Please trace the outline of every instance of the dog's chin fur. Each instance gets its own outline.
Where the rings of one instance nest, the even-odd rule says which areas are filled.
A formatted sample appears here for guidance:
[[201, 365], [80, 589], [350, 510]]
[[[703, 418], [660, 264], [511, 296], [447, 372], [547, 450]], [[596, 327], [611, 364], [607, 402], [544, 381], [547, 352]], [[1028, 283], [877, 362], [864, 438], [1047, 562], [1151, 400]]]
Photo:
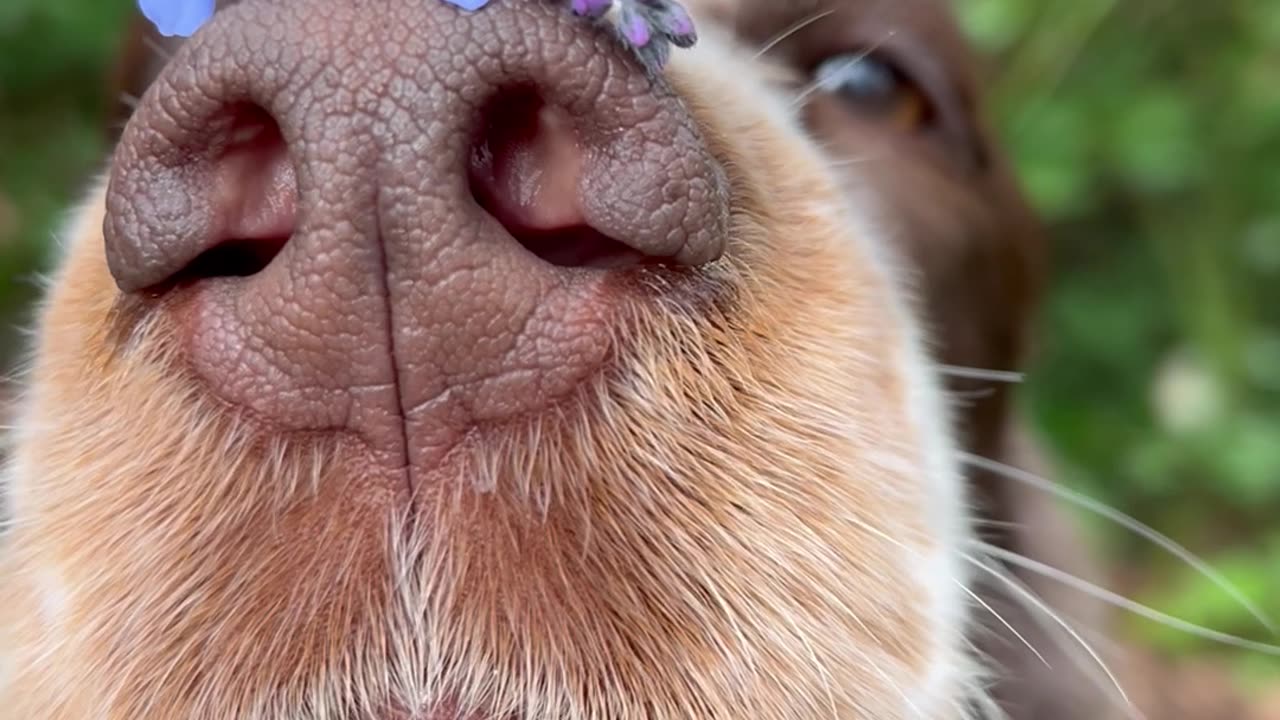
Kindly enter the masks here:
[[959, 557], [968, 529], [941, 390], [925, 358], [909, 299], [874, 228], [849, 206], [832, 173], [751, 60], [707, 30], [697, 49], [677, 54], [668, 72], [732, 177], [734, 208], [731, 252], [710, 271], [724, 295], [711, 308], [636, 303], [631, 324], [619, 331], [617, 363], [552, 414], [474, 433], [420, 491], [415, 510], [370, 474], [361, 438], [333, 433], [284, 434], [215, 399], [187, 370], [167, 314], [124, 312], [103, 254], [101, 190], [77, 217], [42, 314], [6, 484], [12, 513], [0, 578], [0, 715], [17, 718], [393, 718], [424, 717], [503, 718], [962, 718], [978, 683], [965, 643], [964, 575]]

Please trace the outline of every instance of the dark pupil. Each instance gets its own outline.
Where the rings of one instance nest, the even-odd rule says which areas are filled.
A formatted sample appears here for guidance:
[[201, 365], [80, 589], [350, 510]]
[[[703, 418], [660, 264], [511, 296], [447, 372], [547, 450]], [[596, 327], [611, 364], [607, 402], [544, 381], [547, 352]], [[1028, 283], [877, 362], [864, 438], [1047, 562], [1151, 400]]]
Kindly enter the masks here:
[[838, 56], [827, 60], [818, 67], [816, 79], [824, 90], [831, 93], [837, 93], [852, 101], [887, 106], [879, 109], [889, 110], [900, 89], [899, 77], [890, 66], [871, 57], [854, 54]]

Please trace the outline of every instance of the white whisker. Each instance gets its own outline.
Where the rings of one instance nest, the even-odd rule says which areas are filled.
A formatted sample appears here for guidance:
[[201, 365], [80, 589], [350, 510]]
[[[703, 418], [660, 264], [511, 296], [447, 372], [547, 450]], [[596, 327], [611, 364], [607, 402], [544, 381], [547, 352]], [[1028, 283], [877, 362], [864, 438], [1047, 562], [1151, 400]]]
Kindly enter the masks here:
[[144, 37], [144, 43], [148, 49], [154, 53], [158, 57], [167, 63], [172, 60], [173, 55], [151, 37]]
[[1024, 523], [978, 518], [976, 518], [970, 522], [976, 527], [1000, 529], [1025, 530], [1027, 526]]
[[[968, 554], [963, 552], [962, 558], [991, 575], [1032, 605], [1065, 631], [1090, 657], [1093, 661], [1105, 674], [1128, 708], [1139, 717], [1142, 717], [1127, 695], [1116, 676], [1093, 648], [1082, 636], [1036, 595], [1000, 572]], [[984, 552], [989, 548], [986, 544], [979, 543]]]
[[[951, 576], [949, 579], [958, 586], [961, 590], [987, 610], [1047, 667], [1051, 667], [1040, 651], [1022, 634], [1011, 625], [1004, 617], [957, 578]], [[921, 554], [895, 538], [857, 518], [849, 518], [853, 523], [916, 558], [920, 558]]]
[[851, 157], [831, 161], [827, 164], [834, 168], [849, 167], [868, 163], [874, 161], [878, 157], [867, 155]]
[[1025, 377], [1023, 373], [1012, 371], [1004, 371], [949, 365], [944, 364], [938, 366], [941, 373], [948, 376], [967, 379], [972, 379], [1003, 383], [1015, 384], [1023, 382]]
[[969, 391], [960, 391], [951, 393], [952, 397], [967, 404], [971, 404], [975, 401], [987, 398], [994, 394], [994, 389], [988, 387]]
[[1075, 49], [1061, 54], [1060, 58], [1065, 58], [1066, 62], [1060, 62], [1050, 78], [1040, 80], [1040, 87], [1045, 88], [1036, 100], [1026, 103], [1027, 108], [1015, 119], [1013, 134], [1017, 136], [1022, 134], [1035, 116], [1049, 105], [1065, 81], [1076, 67], [1080, 58], [1085, 56], [1085, 51], [1108, 19], [1121, 4], [1117, 0], [1111, 0], [1101, 7], [1096, 16], [1089, 18], [1080, 33]]
[[886, 148], [879, 152], [847, 157], [829, 161], [828, 166], [836, 169], [866, 165], [881, 161], [891, 156], [890, 151]]
[[997, 611], [975, 593], [958, 580], [951, 578], [965, 593], [989, 612], [1020, 641], [1029, 650], [1048, 668], [1052, 669], [1050, 664], [1038, 650]]
[[828, 10], [815, 14], [792, 25], [766, 43], [753, 57], [754, 60], [758, 60], [784, 41], [805, 28], [833, 14], [835, 10]]
[[975, 706], [977, 711], [981, 713], [978, 717], [984, 718], [986, 720], [1008, 720], [1008, 716], [1000, 707], [997, 701], [990, 695], [980, 689], [970, 692], [970, 698]]
[[[1104, 695], [1116, 695], [1116, 690], [1088, 659], [1073, 645], [1064, 644], [1063, 640], [1070, 641], [1072, 636], [1063, 632], [1062, 624], [1066, 623], [1071, 628], [1078, 627], [1067, 622], [1073, 618], [1055, 609], [1046, 609], [1028, 601], [1027, 596], [1039, 597], [1008, 569], [1001, 565], [987, 570], [998, 574], [1008, 597], [1028, 611], [1028, 617], [1046, 633], [1054, 638], [1059, 646], [1067, 655], [1073, 666], [1090, 680]], [[1135, 706], [1129, 705], [1126, 709], [1126, 715], [1131, 718], [1142, 716], [1140, 710]], [[1081, 634], [1099, 635], [1086, 626], [1076, 630]], [[1107, 638], [1107, 645], [1111, 647], [1111, 653], [1115, 653], [1116, 643]]]
[[1088, 595], [1163, 625], [1201, 638], [1237, 648], [1252, 650], [1266, 655], [1280, 656], [1280, 646], [1249, 640], [1201, 626], [1159, 611], [1077, 577], [1060, 569], [985, 543], [980, 543], [984, 552], [1011, 564], [1064, 584]]
[[871, 152], [853, 156], [838, 157], [842, 149], [838, 143], [816, 142], [817, 146], [823, 156], [836, 157], [837, 159], [828, 160], [826, 164], [829, 168], [838, 169], [868, 164], [882, 160], [890, 156], [891, 152], [886, 148], [882, 149], [878, 152]]
[[966, 463], [1053, 494], [1084, 509], [1110, 520], [1156, 545], [1189, 565], [1234, 599], [1270, 632], [1275, 633], [1275, 626], [1269, 617], [1224, 577], [1191, 551], [1160, 532], [1130, 516], [1078, 492], [1058, 485], [1027, 471], [977, 455], [961, 451], [959, 457]]

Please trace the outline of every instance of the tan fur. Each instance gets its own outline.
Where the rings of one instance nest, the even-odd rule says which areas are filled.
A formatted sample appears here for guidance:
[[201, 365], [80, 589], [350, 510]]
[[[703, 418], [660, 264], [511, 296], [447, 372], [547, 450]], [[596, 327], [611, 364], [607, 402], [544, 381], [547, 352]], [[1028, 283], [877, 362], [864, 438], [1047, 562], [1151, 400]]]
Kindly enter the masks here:
[[475, 432], [426, 488], [425, 516], [409, 518], [399, 501], [361, 478], [366, 450], [357, 436], [282, 434], [239, 409], [220, 405], [185, 368], [171, 312], [136, 313], [120, 299], [103, 260], [100, 191], [77, 218], [44, 311], [7, 482], [14, 516], [0, 570], [0, 716], [7, 718], [389, 718], [442, 704], [480, 718], [877, 718], [960, 718], [974, 681], [962, 642], [959, 579], [931, 574], [951, 567], [957, 543], [937, 521], [965, 532], [938, 390], [921, 373], [920, 348], [898, 284], [875, 250], [874, 230], [850, 223], [838, 181], [775, 101], [751, 72], [723, 83], [720, 68], [748, 66], [707, 37], [696, 51], [678, 55], [669, 74], [733, 175], [733, 250], [712, 270], [734, 299], [730, 307], [638, 307], [616, 338], [617, 365], [552, 414]]

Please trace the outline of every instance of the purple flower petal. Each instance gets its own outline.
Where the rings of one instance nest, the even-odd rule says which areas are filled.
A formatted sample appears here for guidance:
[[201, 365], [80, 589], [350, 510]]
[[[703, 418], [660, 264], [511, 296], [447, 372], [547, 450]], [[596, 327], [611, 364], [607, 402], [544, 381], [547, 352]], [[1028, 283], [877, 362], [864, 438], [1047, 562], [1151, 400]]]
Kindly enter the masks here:
[[697, 41], [696, 30], [692, 19], [684, 8], [673, 2], [668, 2], [654, 12], [654, 25], [675, 44], [680, 47], [685, 48], [692, 47]]
[[445, 0], [443, 1], [467, 11], [476, 11], [482, 8], [490, 2], [490, 0]]
[[656, 72], [661, 70], [667, 63], [670, 57], [671, 51], [671, 43], [659, 39], [642, 48], [637, 48], [636, 53], [643, 63], [652, 71]]
[[215, 13], [215, 0], [139, 0], [139, 7], [144, 16], [154, 24], [161, 35], [168, 37], [190, 37]]
[[649, 44], [652, 37], [652, 30], [647, 19], [639, 12], [634, 9], [628, 4], [624, 4], [622, 9], [621, 30], [625, 38], [636, 48], [642, 48]]
[[586, 17], [598, 18], [604, 16], [612, 6], [612, 0], [571, 0], [571, 8], [574, 14]]

